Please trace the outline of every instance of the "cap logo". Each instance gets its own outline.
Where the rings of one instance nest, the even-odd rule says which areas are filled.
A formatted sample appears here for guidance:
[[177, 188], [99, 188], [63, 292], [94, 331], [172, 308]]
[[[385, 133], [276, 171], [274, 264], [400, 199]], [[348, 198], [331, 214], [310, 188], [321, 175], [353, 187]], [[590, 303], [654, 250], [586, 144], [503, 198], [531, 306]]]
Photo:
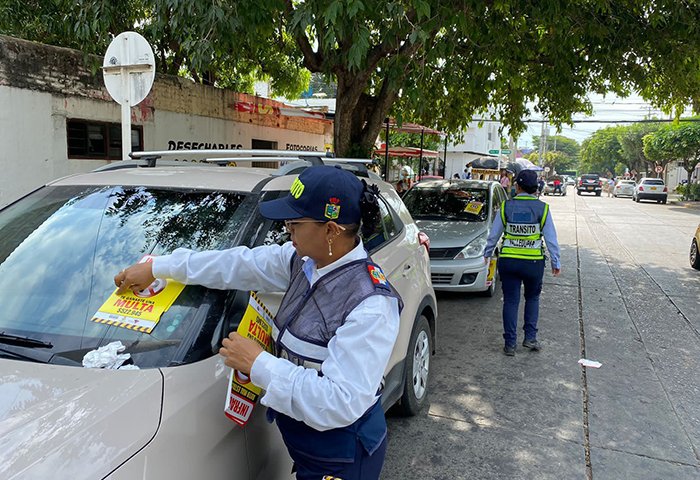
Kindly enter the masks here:
[[298, 178], [296, 179], [295, 179], [290, 189], [290, 193], [295, 199], [299, 199], [303, 192], [305, 187], [303, 183]]
[[327, 203], [325, 209], [324, 216], [329, 219], [334, 220], [338, 218], [339, 216], [340, 209], [340, 205], [336, 205], [329, 203]]

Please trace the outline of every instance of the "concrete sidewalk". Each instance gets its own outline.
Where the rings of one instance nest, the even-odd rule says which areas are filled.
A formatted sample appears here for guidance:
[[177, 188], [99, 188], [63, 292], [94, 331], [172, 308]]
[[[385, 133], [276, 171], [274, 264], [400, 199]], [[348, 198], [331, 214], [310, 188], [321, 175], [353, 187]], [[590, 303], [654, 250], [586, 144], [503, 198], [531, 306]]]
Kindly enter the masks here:
[[[556, 211], [564, 270], [558, 279], [546, 271], [540, 311], [539, 337], [545, 348], [538, 354], [519, 347], [515, 358], [502, 355], [500, 290], [492, 300], [459, 294], [439, 294], [439, 353], [433, 358], [430, 408], [420, 416], [407, 419], [389, 414], [389, 450], [382, 479], [409, 479], [695, 479], [700, 478], [700, 401], [700, 345], [697, 328], [678, 312], [673, 300], [656, 282], [642, 275], [630, 253], [583, 203], [571, 200]], [[576, 363], [583, 356], [603, 363], [600, 369], [584, 369]]]

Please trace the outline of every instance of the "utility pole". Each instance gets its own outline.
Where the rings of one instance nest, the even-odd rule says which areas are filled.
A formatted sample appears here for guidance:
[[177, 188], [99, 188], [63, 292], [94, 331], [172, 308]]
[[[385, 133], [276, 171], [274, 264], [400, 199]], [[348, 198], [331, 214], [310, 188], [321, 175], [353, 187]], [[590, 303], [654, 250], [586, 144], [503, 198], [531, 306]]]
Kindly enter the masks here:
[[541, 133], [539, 141], [538, 156], [538, 162], [539, 166], [543, 166], [544, 156], [544, 151], [545, 125], [545, 121], [543, 118], [541, 126]]

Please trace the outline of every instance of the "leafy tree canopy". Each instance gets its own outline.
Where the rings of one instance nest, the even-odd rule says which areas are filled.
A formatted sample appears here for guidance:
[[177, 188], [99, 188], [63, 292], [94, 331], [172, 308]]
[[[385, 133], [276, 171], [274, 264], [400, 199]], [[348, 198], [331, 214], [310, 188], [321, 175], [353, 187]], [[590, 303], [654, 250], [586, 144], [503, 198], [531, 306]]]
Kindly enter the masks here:
[[689, 178], [700, 159], [700, 122], [681, 122], [664, 125], [655, 131], [643, 137], [643, 148], [644, 154], [648, 160], [662, 165], [675, 160], [683, 162]]
[[591, 137], [583, 141], [581, 149], [581, 159], [579, 173], [598, 173], [606, 176], [610, 173], [623, 173], [618, 170], [622, 164], [622, 148], [619, 141], [618, 136], [624, 127], [610, 127], [596, 131]]
[[308, 72], [321, 73], [337, 83], [335, 151], [344, 156], [369, 153], [387, 115], [428, 125], [452, 133], [461, 131], [475, 116], [497, 116], [514, 136], [524, 129], [523, 119], [530, 115], [526, 102], [535, 102], [535, 112], [556, 125], [569, 121], [572, 113], [591, 110], [585, 93], [612, 91], [624, 95], [635, 89], [662, 109], [681, 111], [688, 103], [700, 109], [700, 11], [695, 2], [644, 0], [499, 1], [465, 0], [450, 2], [435, 0], [236, 0], [82, 0], [5, 0], [0, 8], [0, 32], [102, 54], [113, 35], [127, 29], [137, 30], [150, 40], [158, 56], [160, 72], [185, 72], [197, 81], [246, 89], [254, 77], [269, 76], [274, 90], [287, 96], [307, 90]]

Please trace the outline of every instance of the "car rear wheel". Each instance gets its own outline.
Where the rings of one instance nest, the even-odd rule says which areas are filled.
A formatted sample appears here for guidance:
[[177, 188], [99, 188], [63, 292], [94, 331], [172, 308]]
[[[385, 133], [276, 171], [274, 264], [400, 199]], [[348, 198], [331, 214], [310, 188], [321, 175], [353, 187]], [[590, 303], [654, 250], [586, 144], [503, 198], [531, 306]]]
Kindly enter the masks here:
[[601, 192], [596, 192], [596, 196], [601, 196]]
[[694, 239], [692, 240], [689, 257], [691, 267], [697, 270], [700, 270], [700, 256], [699, 249], [697, 241]]
[[430, 358], [433, 349], [431, 331], [426, 317], [422, 314], [416, 323], [412, 332], [405, 361], [405, 382], [404, 391], [397, 408], [402, 415], [411, 416], [418, 414], [427, 402], [429, 388]]
[[638, 197], [634, 198], [634, 200], [638, 203], [640, 202], [640, 198]]
[[667, 199], [663, 199], [665, 200], [662, 200], [662, 204], [667, 204]]

